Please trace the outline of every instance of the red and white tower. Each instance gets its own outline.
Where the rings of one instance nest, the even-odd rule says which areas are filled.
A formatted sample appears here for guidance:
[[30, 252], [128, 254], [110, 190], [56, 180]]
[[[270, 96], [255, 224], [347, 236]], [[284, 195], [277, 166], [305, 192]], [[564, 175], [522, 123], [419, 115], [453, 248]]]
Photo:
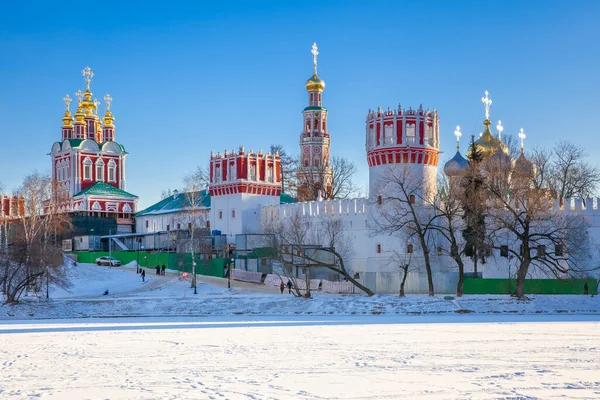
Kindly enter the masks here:
[[210, 165], [210, 181], [209, 190], [211, 198], [211, 228], [220, 231], [224, 234], [231, 236], [244, 233], [251, 233], [259, 227], [259, 214], [256, 207], [276, 204], [280, 204], [281, 186], [281, 168], [279, 154], [263, 153], [261, 149], [258, 153], [251, 151], [247, 153], [242, 145], [238, 152], [234, 151], [215, 154], [211, 152]]
[[316, 199], [320, 190], [326, 198], [330, 194], [332, 183], [332, 170], [330, 164], [330, 135], [327, 129], [327, 109], [322, 106], [322, 93], [326, 83], [317, 76], [317, 61], [318, 49], [315, 42], [312, 47], [314, 74], [306, 83], [306, 89], [308, 93], [308, 105], [303, 111], [303, 130], [300, 137], [300, 164], [298, 168], [298, 200], [307, 201]]
[[423, 110], [421, 105], [417, 111], [410, 108], [404, 111], [399, 104], [398, 110], [390, 110], [384, 111], [379, 107], [377, 111], [369, 110], [366, 120], [366, 146], [369, 169], [370, 189], [370, 196], [374, 196], [386, 182], [386, 177], [390, 172], [390, 168], [406, 168], [414, 182], [419, 184], [424, 198], [428, 198], [436, 193], [437, 187], [437, 168], [439, 156], [439, 117], [437, 111]]
[[90, 86], [94, 72], [87, 66], [82, 72], [85, 79], [86, 89], [83, 93], [79, 90], [76, 94], [79, 101], [74, 120], [69, 109], [71, 101], [70, 95], [65, 96], [66, 111], [63, 117], [62, 140], [53, 144], [50, 154], [52, 161], [52, 176], [58, 187], [63, 200], [62, 209], [66, 212], [75, 212], [90, 216], [116, 219], [117, 231], [129, 233], [132, 229], [132, 215], [136, 212], [137, 196], [126, 192], [126, 171], [125, 164], [127, 153], [122, 145], [118, 144], [115, 140], [114, 118], [110, 109], [112, 99], [108, 94], [104, 97], [106, 104], [106, 111], [102, 121], [97, 110], [100, 102], [93, 98]]

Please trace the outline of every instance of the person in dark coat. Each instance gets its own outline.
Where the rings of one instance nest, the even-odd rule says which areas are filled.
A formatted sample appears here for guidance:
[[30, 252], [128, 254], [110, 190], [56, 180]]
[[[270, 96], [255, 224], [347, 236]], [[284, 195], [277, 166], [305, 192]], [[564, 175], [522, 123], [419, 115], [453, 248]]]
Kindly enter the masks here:
[[588, 282], [585, 282], [584, 287], [584, 293], [582, 294], [587, 295], [589, 294], [589, 289]]
[[143, 283], [144, 281], [145, 283], [145, 274], [146, 276], [145, 270], [142, 270], [141, 275]]
[[163, 275], [165, 275], [166, 268], [165, 264], [162, 264], [161, 271], [161, 275], [165, 276]]
[[292, 293], [291, 291], [292, 287], [292, 283], [291, 280], [288, 280], [287, 286], [290, 294]]
[[155, 269], [156, 269], [156, 275], [160, 275], [160, 267], [158, 264]]
[[283, 282], [284, 281], [281, 281], [280, 286], [280, 290], [281, 294], [283, 294], [285, 287], [285, 286]]

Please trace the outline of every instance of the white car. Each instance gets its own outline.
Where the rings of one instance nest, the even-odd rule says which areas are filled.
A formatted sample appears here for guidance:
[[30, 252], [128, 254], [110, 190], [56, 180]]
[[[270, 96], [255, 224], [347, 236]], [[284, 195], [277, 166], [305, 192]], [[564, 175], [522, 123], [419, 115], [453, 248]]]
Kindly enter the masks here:
[[118, 260], [114, 258], [107, 256], [103, 256], [96, 259], [96, 264], [100, 266], [100, 265], [115, 266], [121, 266], [121, 262]]

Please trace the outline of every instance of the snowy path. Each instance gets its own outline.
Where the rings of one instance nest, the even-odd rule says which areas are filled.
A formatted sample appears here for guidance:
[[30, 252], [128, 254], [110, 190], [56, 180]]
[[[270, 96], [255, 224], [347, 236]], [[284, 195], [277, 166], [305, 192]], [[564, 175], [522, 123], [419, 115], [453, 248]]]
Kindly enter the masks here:
[[215, 398], [234, 399], [301, 399], [462, 398], [495, 399], [537, 398], [542, 399], [565, 398], [591, 399], [600, 397], [600, 376], [597, 369], [600, 356], [600, 316], [547, 316], [454, 315], [448, 316], [394, 317], [379, 316], [246, 318], [232, 317], [189, 319], [144, 319], [57, 321], [51, 323], [25, 322], [0, 324], [0, 398], [30, 397], [88, 399], [106, 398], [115, 399]]

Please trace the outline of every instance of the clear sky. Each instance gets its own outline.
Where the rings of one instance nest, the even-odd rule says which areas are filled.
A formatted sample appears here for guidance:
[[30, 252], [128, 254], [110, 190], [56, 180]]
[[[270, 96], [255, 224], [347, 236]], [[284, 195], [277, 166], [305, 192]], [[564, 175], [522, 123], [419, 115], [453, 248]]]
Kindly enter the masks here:
[[359, 168], [358, 181], [366, 189], [368, 173], [365, 152], [365, 117], [369, 108], [410, 107], [437, 108], [441, 118], [442, 161], [454, 155], [454, 127], [459, 124], [463, 131], [462, 148], [466, 147], [469, 135], [481, 133], [484, 114], [481, 98], [485, 89], [490, 92], [493, 127], [500, 118], [505, 126], [505, 133], [516, 134], [522, 126], [527, 134], [526, 146], [550, 145], [563, 136], [586, 147], [594, 160], [600, 153], [600, 133], [597, 126], [600, 60], [600, 1], [376, 1], [160, 2], [0, 2], [0, 180], [8, 191], [18, 186], [23, 176], [35, 170], [48, 171], [51, 163], [47, 155], [54, 141], [60, 140], [64, 95], [85, 88], [80, 71], [88, 64], [96, 74], [91, 87], [98, 100], [111, 93], [117, 140], [129, 151], [127, 190], [140, 196], [140, 209], [158, 201], [162, 189], [181, 187], [181, 177], [199, 165], [206, 165], [211, 151], [231, 150], [241, 145], [256, 150], [278, 143], [297, 155], [302, 124], [301, 113], [307, 102], [304, 83], [312, 74], [311, 44], [316, 41], [319, 47], [319, 76], [327, 82], [322, 101], [329, 112], [332, 153], [353, 159]]

